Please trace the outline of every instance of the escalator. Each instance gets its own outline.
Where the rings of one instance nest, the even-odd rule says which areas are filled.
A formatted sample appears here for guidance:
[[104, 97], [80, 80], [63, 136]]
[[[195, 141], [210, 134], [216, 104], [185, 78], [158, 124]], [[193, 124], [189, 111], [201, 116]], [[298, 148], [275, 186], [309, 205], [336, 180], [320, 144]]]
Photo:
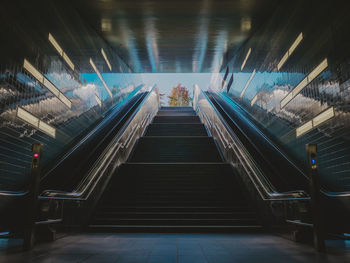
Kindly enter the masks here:
[[[310, 197], [310, 181], [307, 175], [307, 167], [290, 158], [274, 141], [262, 132], [249, 114], [236, 102], [228, 99], [224, 96], [211, 92], [206, 92], [206, 95], [217, 111], [244, 146], [257, 164], [267, 180], [273, 187], [274, 192], [270, 202], [276, 202], [275, 197], [280, 196], [282, 200], [284, 209], [283, 213], [278, 212], [274, 214], [280, 213], [284, 223], [288, 222], [302, 228], [304, 227], [308, 228], [313, 227], [313, 218]], [[325, 224], [324, 229], [331, 239], [338, 236], [344, 237], [343, 233], [350, 233], [350, 227], [349, 223], [350, 217], [350, 193], [346, 192], [332, 192], [321, 186], [320, 193], [320, 204], [321, 214]], [[305, 192], [305, 197], [291, 197], [285, 198], [283, 197], [297, 192]], [[267, 203], [270, 200], [266, 199]]]
[[[113, 107], [88, 131], [78, 138], [62, 156], [56, 158], [56, 164], [43, 168], [40, 182], [39, 199], [40, 204], [35, 209], [37, 213], [35, 220], [41, 224], [51, 224], [51, 222], [62, 222], [63, 206], [67, 193], [76, 193], [77, 186], [83, 182], [88, 172], [113, 138], [121, 131], [133, 114], [134, 114], [149, 92], [136, 92], [133, 96], [127, 99], [122, 103]], [[26, 190], [14, 192], [8, 191], [0, 191], [0, 231], [15, 233], [15, 235], [21, 235], [26, 217], [31, 193]], [[56, 192], [61, 194], [58, 198], [50, 192]], [[74, 198], [70, 201], [75, 202]]]
[[247, 149], [264, 174], [268, 177], [268, 179], [278, 192], [285, 192], [297, 190], [309, 191], [309, 181], [305, 174], [286, 157], [249, 119], [246, 112], [241, 109], [240, 106], [233, 102], [230, 105], [224, 101], [222, 97], [214, 93], [208, 92], [207, 95], [210, 100], [223, 118]]
[[116, 107], [110, 111], [104, 119], [84, 137], [73, 147], [73, 151], [66, 153], [56, 165], [45, 173], [41, 180], [40, 187], [42, 191], [49, 189], [54, 189], [58, 191], [73, 191], [88, 172], [92, 166], [110, 142], [116, 135], [147, 95], [147, 92], [140, 92], [129, 99], [121, 106]]
[[189, 107], [161, 107], [144, 134], [138, 141], [128, 159], [114, 174], [97, 205], [89, 223], [89, 228], [98, 231], [217, 231], [256, 230], [261, 229], [256, 210], [234, 168], [229, 164], [225, 162], [218, 149], [215, 140], [210, 136], [194, 110]]

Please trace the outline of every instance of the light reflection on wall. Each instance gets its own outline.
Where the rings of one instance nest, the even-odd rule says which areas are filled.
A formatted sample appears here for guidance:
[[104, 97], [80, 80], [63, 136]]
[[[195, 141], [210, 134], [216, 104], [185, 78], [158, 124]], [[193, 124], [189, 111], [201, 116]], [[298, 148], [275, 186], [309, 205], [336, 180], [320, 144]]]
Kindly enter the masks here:
[[[326, 70], [310, 84], [305, 88], [281, 110], [279, 102], [307, 75], [300, 73], [268, 72], [257, 72], [242, 99], [239, 94], [251, 73], [234, 73], [234, 83], [229, 93], [221, 89], [218, 82], [215, 90], [230, 98], [243, 107], [264, 129], [274, 140], [302, 163], [305, 162], [304, 149], [306, 143], [316, 142], [319, 146], [319, 154], [320, 172], [324, 186], [334, 191], [341, 191], [350, 190], [350, 184], [344, 183], [350, 181], [350, 164], [348, 160], [350, 153], [349, 135], [350, 127], [350, 113], [346, 106], [350, 100], [350, 89], [348, 81], [340, 85], [339, 81], [335, 81], [331, 72]], [[298, 137], [296, 132], [299, 127], [313, 119], [331, 106], [335, 108], [335, 116], [312, 128]]]
[[[44, 87], [19, 65], [6, 70], [0, 73], [0, 184], [0, 190], [18, 190], [26, 188], [31, 159], [31, 144], [36, 143], [44, 144], [43, 165], [51, 162], [64, 151], [68, 149], [75, 139], [89, 129], [91, 125], [100, 120], [102, 115], [112, 107], [119, 104], [127, 98], [142, 88], [142, 82], [139, 75], [121, 74], [111, 77], [119, 83], [113, 89], [113, 98], [109, 96], [95, 73], [80, 74], [79, 79], [85, 79], [84, 83], [72, 77], [60, 60], [55, 57], [50, 57], [51, 62], [47, 63], [48, 68], [41, 72], [46, 72], [45, 77], [51, 81], [72, 103], [72, 109], [68, 109], [60, 100]], [[50, 136], [38, 128], [31, 125], [16, 116], [17, 107], [21, 107], [43, 123], [52, 126], [56, 132], [56, 136]], [[101, 106], [96, 102], [96, 94], [101, 100]]]

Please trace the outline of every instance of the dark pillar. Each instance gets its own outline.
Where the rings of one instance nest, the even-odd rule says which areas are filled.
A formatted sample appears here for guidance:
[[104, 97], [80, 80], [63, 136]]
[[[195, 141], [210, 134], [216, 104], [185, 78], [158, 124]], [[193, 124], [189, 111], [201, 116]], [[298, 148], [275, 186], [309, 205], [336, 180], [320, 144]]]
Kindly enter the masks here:
[[317, 251], [323, 252], [326, 250], [325, 243], [324, 216], [322, 212], [321, 196], [320, 187], [320, 182], [317, 167], [318, 169], [317, 154], [317, 144], [307, 144], [306, 147], [307, 156], [308, 160], [310, 181], [310, 186], [311, 202], [313, 221], [313, 235], [314, 245]]
[[35, 235], [35, 221], [37, 212], [38, 200], [38, 196], [40, 181], [40, 163], [42, 152], [42, 144], [32, 144], [32, 158], [31, 171], [29, 183], [29, 192], [27, 206], [27, 214], [25, 219], [24, 232], [24, 241], [23, 246], [24, 250], [29, 250], [33, 247], [35, 238], [34, 233]]

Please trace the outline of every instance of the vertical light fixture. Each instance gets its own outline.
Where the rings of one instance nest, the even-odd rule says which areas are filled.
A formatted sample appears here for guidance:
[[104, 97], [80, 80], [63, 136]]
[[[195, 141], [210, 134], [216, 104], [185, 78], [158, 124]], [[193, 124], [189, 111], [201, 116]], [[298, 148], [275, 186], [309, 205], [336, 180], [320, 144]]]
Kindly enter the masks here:
[[311, 120], [310, 120], [302, 125], [296, 129], [296, 137], [299, 137], [304, 134], [308, 132], [312, 129], [320, 125], [326, 121], [334, 117], [335, 115], [334, 108], [335, 107], [331, 106], [319, 114]]
[[241, 66], [241, 71], [242, 71], [251, 53], [251, 49], [250, 47], [243, 62]]
[[97, 103], [101, 108], [102, 106], [102, 102], [98, 95], [96, 93], [95, 95], [95, 99]]
[[90, 63], [96, 73], [101, 81], [104, 87], [112, 99], [113, 96], [112, 93], [107, 85], [99, 71], [91, 58], [90, 59]]
[[63, 103], [69, 108], [71, 109], [72, 107], [72, 103], [63, 93], [40, 72], [27, 60], [25, 58], [24, 61], [23, 67], [36, 79], [54, 95]]
[[251, 106], [253, 106], [257, 100], [258, 96], [258, 94], [256, 94], [251, 101]]
[[310, 73], [296, 86], [281, 100], [280, 104], [280, 108], [282, 109], [295, 97], [310, 83], [320, 74], [328, 67], [328, 61], [326, 57], [311, 73]]
[[105, 52], [103, 48], [101, 48], [101, 52], [103, 57], [104, 57], [105, 61], [108, 66], [110, 70], [111, 71], [112, 71], [112, 67], [109, 61]]
[[50, 136], [54, 138], [56, 138], [56, 129], [50, 125], [46, 123], [24, 109], [20, 107], [18, 107], [16, 112], [16, 116], [20, 119], [32, 126], [40, 130]]
[[255, 68], [251, 75], [246, 84], [240, 95], [240, 99], [241, 98], [245, 95], [244, 94], [246, 91], [249, 85], [256, 73], [256, 72]]
[[291, 55], [297, 47], [301, 42], [303, 39], [303, 33], [301, 32], [293, 43], [289, 49], [284, 55], [280, 61], [277, 66], [277, 70], [279, 71], [287, 60]]
[[52, 35], [50, 32], [48, 38], [51, 44], [52, 44], [59, 54], [65, 61], [74, 72], [75, 68], [75, 67], [73, 63], [68, 56], [63, 50]]

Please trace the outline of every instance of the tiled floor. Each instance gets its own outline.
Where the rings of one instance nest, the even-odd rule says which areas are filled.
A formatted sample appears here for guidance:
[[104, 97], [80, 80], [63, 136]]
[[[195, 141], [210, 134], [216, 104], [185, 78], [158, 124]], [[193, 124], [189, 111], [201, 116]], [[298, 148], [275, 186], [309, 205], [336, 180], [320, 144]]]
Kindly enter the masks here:
[[[256, 262], [260, 263], [317, 262], [350, 262], [350, 243], [340, 241], [328, 243], [328, 255], [316, 253], [312, 247], [301, 245], [274, 235], [262, 234], [78, 234], [68, 236], [51, 243], [37, 245], [32, 252], [19, 252], [20, 241], [12, 240], [9, 245], [6, 240], [0, 240], [0, 262], [48, 262], [52, 263], [69, 262], [94, 262], [101, 263], [105, 262], [126, 263], [136, 262], [149, 263], [225, 263]], [[342, 245], [343, 249], [339, 250]]]

